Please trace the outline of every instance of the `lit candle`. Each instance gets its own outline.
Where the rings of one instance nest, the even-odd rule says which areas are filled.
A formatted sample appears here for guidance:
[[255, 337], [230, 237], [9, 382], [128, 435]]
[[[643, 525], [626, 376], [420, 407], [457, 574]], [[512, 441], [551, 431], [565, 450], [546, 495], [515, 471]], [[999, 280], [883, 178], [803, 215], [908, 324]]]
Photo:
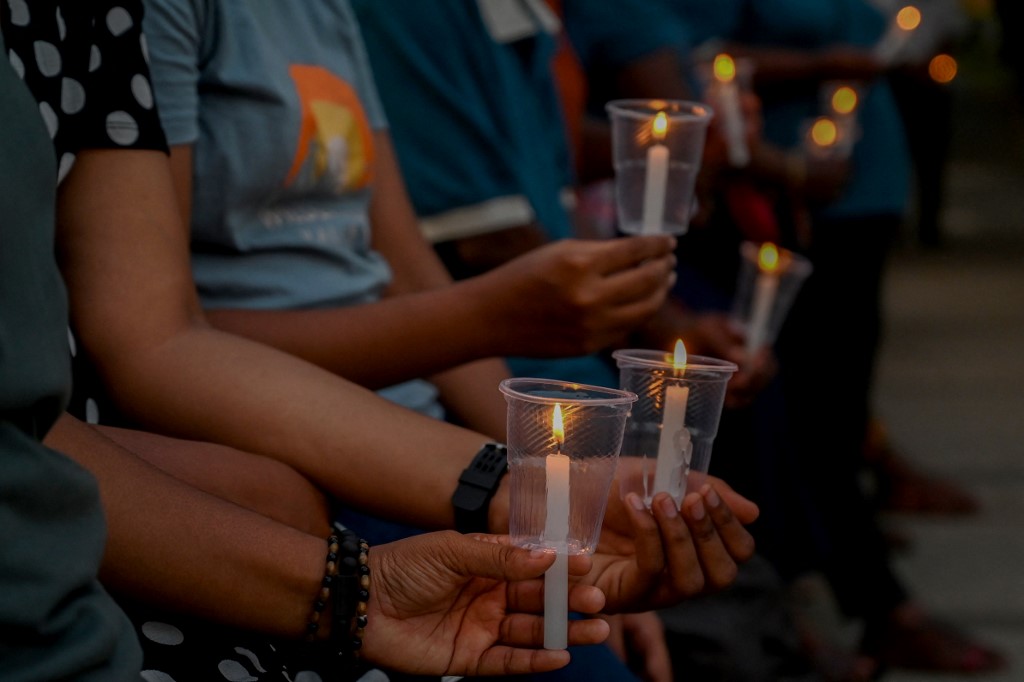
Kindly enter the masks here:
[[886, 32], [873, 49], [875, 57], [884, 64], [890, 64], [894, 62], [909, 41], [914, 31], [919, 27], [922, 18], [920, 10], [912, 5], [908, 5], [899, 10]]
[[[685, 450], [688, 450], [689, 434], [685, 427], [685, 418], [690, 388], [673, 384], [666, 385], [661, 427], [652, 496], [660, 492], [668, 492], [675, 497], [679, 472], [685, 464]], [[685, 371], [687, 359], [685, 347], [682, 340], [677, 340], [674, 351], [673, 363], [675, 376], [680, 377]]]
[[759, 271], [756, 280], [752, 299], [751, 312], [747, 329], [747, 342], [746, 349], [748, 357], [753, 357], [763, 344], [766, 337], [767, 329], [777, 293], [779, 281], [778, 275], [779, 257], [778, 249], [772, 243], [764, 243], [759, 251], [758, 260]]
[[720, 54], [715, 57], [712, 68], [714, 77], [713, 92], [715, 106], [721, 111], [723, 126], [723, 133], [725, 137], [729, 162], [734, 167], [745, 167], [750, 162], [750, 154], [745, 135], [745, 127], [740, 104], [740, 96], [736, 75], [736, 64], [729, 54]]
[[641, 234], [658, 234], [662, 229], [669, 165], [669, 149], [663, 142], [667, 134], [668, 120], [665, 112], [659, 112], [654, 118], [651, 125], [651, 138], [656, 142], [648, 148], [646, 158], [646, 170], [642, 221]]
[[546, 457], [546, 511], [544, 537], [546, 543], [554, 545], [556, 552], [556, 562], [545, 572], [544, 587], [544, 648], [549, 649], [565, 649], [567, 645], [568, 611], [568, 548], [570, 481], [570, 458], [560, 452], [564, 439], [564, 428], [560, 404], [555, 404], [552, 418], [552, 433], [556, 442], [556, 452]]
[[836, 150], [840, 137], [839, 127], [831, 117], [820, 117], [811, 124], [808, 136], [810, 144], [810, 153], [814, 156], [820, 158], [836, 155]]

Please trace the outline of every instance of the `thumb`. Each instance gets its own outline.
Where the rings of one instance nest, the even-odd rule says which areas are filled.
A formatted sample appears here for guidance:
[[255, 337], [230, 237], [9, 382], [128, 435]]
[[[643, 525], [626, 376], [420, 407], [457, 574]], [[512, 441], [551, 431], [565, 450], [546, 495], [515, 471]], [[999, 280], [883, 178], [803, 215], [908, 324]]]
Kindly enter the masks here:
[[539, 577], [554, 561], [554, 553], [535, 550], [528, 550], [510, 545], [505, 536], [474, 535], [455, 535], [449, 539], [452, 544], [451, 551], [446, 554], [452, 559], [449, 568], [463, 575], [510, 581], [524, 580]]

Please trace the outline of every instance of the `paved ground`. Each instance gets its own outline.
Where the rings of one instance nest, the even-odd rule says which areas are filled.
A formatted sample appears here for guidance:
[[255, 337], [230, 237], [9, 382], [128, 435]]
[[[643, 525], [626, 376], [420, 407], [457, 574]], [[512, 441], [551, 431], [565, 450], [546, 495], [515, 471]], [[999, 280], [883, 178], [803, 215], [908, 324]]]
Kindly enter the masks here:
[[1021, 106], [1011, 98], [996, 67], [978, 59], [972, 72], [956, 83], [955, 126], [945, 219], [946, 246], [938, 251], [922, 251], [908, 238], [897, 251], [889, 272], [886, 302], [887, 330], [880, 365], [876, 403], [897, 445], [923, 467], [956, 480], [983, 500], [983, 511], [975, 516], [953, 520], [901, 517], [886, 520], [912, 538], [911, 549], [897, 558], [897, 568], [915, 594], [937, 614], [1002, 648], [1014, 661], [1007, 673], [985, 677], [928, 676], [893, 672], [884, 676], [884, 682], [979, 680], [1024, 681], [1024, 117]]

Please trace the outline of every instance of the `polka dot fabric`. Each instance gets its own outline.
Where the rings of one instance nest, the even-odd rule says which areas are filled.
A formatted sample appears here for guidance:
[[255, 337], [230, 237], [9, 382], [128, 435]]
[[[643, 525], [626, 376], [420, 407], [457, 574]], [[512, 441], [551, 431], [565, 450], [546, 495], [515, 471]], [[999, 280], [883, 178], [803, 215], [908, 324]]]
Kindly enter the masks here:
[[40, 113], [53, 141], [61, 180], [67, 175], [78, 152], [84, 149], [117, 148], [168, 150], [155, 109], [141, 28], [142, 6], [133, 0], [0, 0], [0, 27], [3, 31], [8, 59], [15, 71], [26, 83], [39, 103]]

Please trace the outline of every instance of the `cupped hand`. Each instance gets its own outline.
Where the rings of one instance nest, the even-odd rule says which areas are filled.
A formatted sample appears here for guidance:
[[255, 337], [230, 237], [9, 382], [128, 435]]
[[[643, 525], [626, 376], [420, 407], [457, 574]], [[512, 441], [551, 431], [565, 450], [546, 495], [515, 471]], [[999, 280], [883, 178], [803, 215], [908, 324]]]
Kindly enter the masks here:
[[[543, 572], [555, 561], [552, 553], [532, 552], [509, 545], [506, 537], [479, 535], [466, 536], [450, 531], [425, 534], [372, 548], [369, 554], [371, 580], [368, 622], [361, 651], [367, 661], [403, 672], [427, 675], [501, 675], [535, 673], [561, 668], [570, 661], [568, 651], [543, 650]], [[599, 588], [572, 582], [569, 594], [569, 610], [587, 614], [599, 613], [605, 602]], [[597, 644], [608, 636], [608, 624], [599, 619], [569, 621], [569, 645]], [[573, 556], [568, 564], [571, 576], [585, 575], [592, 564], [588, 556]]]
[[614, 344], [651, 317], [661, 306], [674, 280], [674, 238], [661, 235], [629, 237], [606, 240], [561, 240], [534, 250], [476, 279], [475, 286], [484, 318], [493, 330], [495, 344], [502, 354], [516, 356], [551, 357], [587, 354]]
[[725, 406], [731, 409], [749, 405], [761, 390], [770, 382], [777, 372], [777, 365], [772, 351], [768, 348], [762, 349], [749, 358], [746, 348], [746, 336], [726, 314], [717, 312], [702, 312], [692, 316], [692, 324], [680, 334], [689, 352], [696, 355], [704, 355], [735, 363], [739, 369], [729, 380], [726, 390]]
[[[723, 480], [709, 476], [700, 491], [687, 494], [680, 509], [668, 494], [662, 493], [654, 497], [651, 510], [647, 510], [639, 496], [632, 492], [623, 500], [619, 498], [617, 487], [613, 485], [597, 550], [593, 557], [593, 568], [582, 581], [599, 587], [606, 596], [606, 613], [633, 612], [667, 607], [689, 597], [727, 587], [735, 580], [739, 564], [751, 559], [754, 552], [754, 539], [743, 525], [754, 522], [759, 512], [757, 506], [731, 489]], [[639, 458], [620, 458], [618, 478], [627, 478], [632, 472], [630, 468], [639, 466]]]
[[602, 616], [610, 625], [610, 634], [606, 643], [621, 661], [627, 664], [631, 671], [645, 682], [672, 682], [673, 678], [670, 654], [664, 632], [664, 625], [655, 611], [621, 614], [610, 616]]

